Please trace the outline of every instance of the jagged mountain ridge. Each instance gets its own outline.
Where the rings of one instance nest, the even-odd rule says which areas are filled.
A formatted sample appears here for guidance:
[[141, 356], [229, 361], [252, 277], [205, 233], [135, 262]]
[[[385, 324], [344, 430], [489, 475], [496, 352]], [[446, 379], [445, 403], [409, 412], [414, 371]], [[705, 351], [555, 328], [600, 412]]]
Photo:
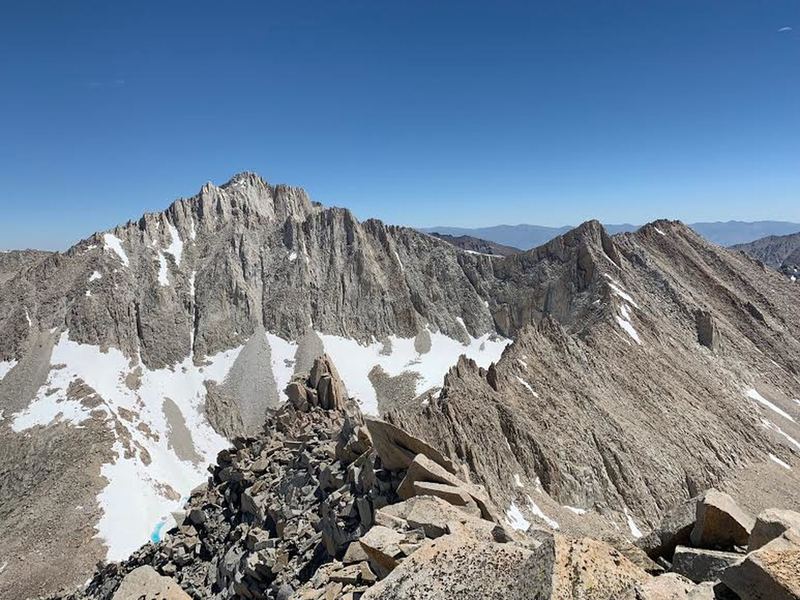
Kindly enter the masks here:
[[[777, 498], [798, 509], [800, 417], [800, 332], [795, 287], [742, 254], [711, 245], [681, 223], [660, 221], [632, 233], [605, 237], [599, 225], [584, 226], [563, 237], [535, 263], [552, 280], [565, 271], [577, 285], [564, 296], [572, 301], [529, 316], [533, 325], [521, 332], [497, 364], [487, 371], [465, 359], [449, 372], [442, 391], [394, 406], [386, 417], [417, 436], [438, 441], [453, 458], [467, 462], [476, 480], [485, 485], [499, 504], [541, 523], [556, 522], [569, 527], [596, 527], [585, 515], [602, 514], [633, 534], [655, 524], [665, 509], [714, 484], [728, 485], [756, 513]], [[563, 296], [549, 284], [539, 302]], [[557, 249], [574, 262], [555, 259]], [[745, 490], [737, 483], [749, 477], [751, 482]], [[506, 260], [529, 260], [531, 253]], [[771, 484], [753, 487], [753, 479]]]
[[[624, 252], [627, 237], [611, 238], [598, 222], [590, 222], [536, 249], [508, 258], [473, 255], [417, 232], [371, 220], [359, 224], [347, 210], [313, 204], [300, 189], [269, 185], [253, 174], [244, 174], [219, 187], [208, 185], [194, 198], [178, 201], [168, 209], [87, 239], [68, 251], [23, 265], [0, 292], [0, 403], [6, 418], [0, 422], [0, 446], [13, 449], [0, 460], [5, 486], [0, 502], [0, 520], [7, 526], [2, 541], [18, 558], [7, 573], [41, 583], [45, 571], [54, 584], [82, 576], [90, 562], [105, 555], [104, 541], [118, 558], [167, 525], [162, 518], [205, 474], [205, 467], [232, 437], [259, 427], [266, 408], [280, 401], [280, 391], [294, 373], [307, 369], [313, 356], [325, 351], [332, 356], [351, 394], [374, 411], [400, 401], [403, 408], [425, 388], [436, 385], [461, 352], [489, 367], [512, 337], [553, 318], [569, 343], [552, 346], [550, 364], [559, 369], [561, 353], [570, 354], [576, 345], [604, 330], [614, 342], [605, 357], [624, 361], [632, 330], [649, 342], [637, 319], [652, 325], [675, 292], [653, 295], [654, 312], [649, 317], [617, 302], [631, 282], [612, 282], [603, 274], [647, 260], [637, 249]], [[662, 507], [643, 501], [650, 488], [633, 487], [622, 498], [639, 519], [649, 523]], [[479, 480], [491, 481], [488, 455], [502, 438], [472, 447], [470, 464]], [[38, 517], [55, 512], [50, 488], [58, 488], [75, 510], [60, 529]], [[610, 507], [597, 512], [617, 520], [621, 496], [598, 486], [578, 504], [600, 498]], [[746, 313], [757, 319], [761, 285], [742, 278], [729, 283], [754, 299]], [[535, 488], [540, 459], [520, 446], [521, 474]], [[125, 488], [139, 484], [143, 506], [123, 505]], [[450, 432], [437, 432], [436, 444], [469, 447], [469, 435], [456, 442]], [[497, 476], [496, 496], [510, 502], [508, 472]], [[759, 438], [756, 448], [742, 455], [743, 462], [763, 457], [767, 443]], [[546, 489], [559, 498], [572, 498], [577, 476], [572, 485]], [[663, 257], [649, 277], [658, 289], [659, 271], [674, 268]], [[517, 403], [532, 393], [515, 378]], [[541, 423], [520, 421], [532, 432], [523, 442], [534, 440]], [[484, 398], [483, 377], [475, 380], [474, 397]], [[503, 360], [494, 371], [508, 379]], [[674, 486], [663, 488], [676, 497], [684, 491]], [[752, 344], [759, 347], [765, 337], [755, 333]], [[464, 385], [464, 411], [472, 402]], [[23, 471], [41, 463], [34, 477]], [[27, 507], [12, 499], [30, 496]], [[65, 549], [85, 548], [79, 557]], [[563, 367], [558, 379], [571, 382]], [[58, 448], [43, 460], [44, 448]], [[76, 479], [65, 484], [61, 471]], [[691, 272], [681, 284], [691, 286]]]
[[768, 266], [781, 271], [788, 277], [796, 279], [800, 270], [800, 232], [782, 236], [768, 236], [746, 244], [737, 245], [733, 247], [764, 263]]

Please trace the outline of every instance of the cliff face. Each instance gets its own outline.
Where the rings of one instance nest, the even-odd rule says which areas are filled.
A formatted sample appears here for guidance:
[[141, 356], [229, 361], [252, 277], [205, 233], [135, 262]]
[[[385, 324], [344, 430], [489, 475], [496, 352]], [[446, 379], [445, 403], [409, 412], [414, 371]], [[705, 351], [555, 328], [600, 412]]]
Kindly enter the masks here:
[[[625, 531], [656, 524], [665, 508], [746, 471], [774, 483], [745, 493], [756, 511], [769, 502], [782, 501], [797, 509], [796, 476], [778, 462], [793, 463], [800, 451], [800, 405], [797, 401], [800, 369], [800, 334], [795, 286], [741, 254], [711, 245], [680, 223], [662, 221], [611, 239], [595, 226], [586, 226], [539, 249], [505, 261], [508, 268], [516, 261], [529, 261], [536, 266], [526, 272], [534, 289], [533, 273], [540, 273], [528, 314], [517, 319], [537, 323], [522, 330], [497, 364], [486, 370], [464, 359], [447, 375], [443, 390], [394, 407], [387, 418], [414, 433], [445, 445], [450, 455], [469, 464], [474, 477], [505, 507], [532, 496], [550, 520], [574, 524], [575, 510], [608, 515]], [[784, 490], [781, 498], [768, 497], [770, 488]]]

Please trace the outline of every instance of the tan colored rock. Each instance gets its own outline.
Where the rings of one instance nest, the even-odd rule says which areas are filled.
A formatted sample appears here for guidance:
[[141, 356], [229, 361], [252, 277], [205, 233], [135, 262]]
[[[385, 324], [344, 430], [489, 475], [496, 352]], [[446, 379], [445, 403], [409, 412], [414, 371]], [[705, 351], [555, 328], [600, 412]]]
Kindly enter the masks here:
[[693, 546], [704, 548], [729, 548], [735, 546], [747, 546], [750, 534], [755, 522], [752, 516], [743, 511], [729, 495], [712, 488], [707, 491], [697, 502], [695, 524], [690, 537]]
[[800, 531], [790, 528], [779, 537], [747, 555], [746, 559], [739, 564], [724, 571], [720, 580], [738, 595], [741, 600], [798, 600], [800, 596]]
[[172, 578], [159, 575], [151, 566], [141, 566], [128, 573], [113, 596], [113, 600], [191, 600], [189, 595], [185, 592], [181, 588]]
[[365, 423], [372, 438], [374, 447], [381, 460], [383, 467], [389, 470], [403, 470], [408, 468], [417, 454], [422, 454], [452, 474], [456, 474], [456, 468], [452, 461], [426, 442], [407, 433], [401, 429], [389, 423], [377, 419], [365, 418]]
[[571, 540], [558, 535], [533, 551], [514, 543], [500, 544], [456, 534], [451, 534], [428, 542], [398, 566], [388, 577], [369, 589], [362, 600], [408, 600], [424, 598], [429, 600], [502, 598], [508, 600], [552, 599], [557, 600], [603, 600], [632, 598], [633, 586], [647, 582], [651, 577], [606, 544], [592, 540]]
[[[697, 588], [696, 584], [682, 576], [675, 573], [667, 573], [657, 577], [653, 577], [644, 583], [636, 586], [634, 598], [638, 600], [688, 600], [690, 596]], [[713, 592], [711, 598], [713, 600]]]
[[439, 497], [452, 505], [460, 508], [469, 514], [480, 516], [481, 512], [476, 503], [467, 492], [463, 488], [447, 484], [417, 481], [413, 483], [413, 488], [416, 494], [420, 496], [426, 495]]
[[443, 600], [454, 598], [467, 600], [474, 599], [502, 598], [510, 600], [529, 598], [525, 591], [525, 576], [528, 569], [527, 561], [531, 555], [530, 551], [512, 544], [499, 544], [456, 535], [448, 535], [428, 542], [404, 561], [387, 577], [373, 586], [362, 596], [362, 600], [416, 600], [422, 598], [429, 600]]
[[772, 509], [767, 509], [758, 515], [754, 526], [750, 535], [748, 546], [748, 551], [753, 551], [761, 547], [780, 536], [785, 531], [789, 529], [794, 528], [800, 531], [800, 513], [788, 510]]
[[351, 564], [365, 561], [369, 558], [358, 540], [350, 543], [343, 557], [342, 562], [345, 564]]
[[399, 545], [404, 542], [405, 538], [402, 534], [392, 529], [379, 525], [374, 525], [366, 534], [360, 538], [359, 542], [372, 563], [384, 572], [388, 572], [392, 570], [399, 564], [399, 559], [404, 555]]
[[719, 586], [724, 587], [723, 585], [718, 582], [705, 582], [698, 585], [690, 592], [686, 598], [686, 600], [716, 600], [717, 596], [715, 592], [715, 587]]
[[[464, 524], [468, 521], [478, 521], [491, 526], [492, 524], [480, 518], [480, 514], [472, 516], [436, 496], [416, 496], [402, 502], [388, 506], [378, 510], [376, 516], [376, 522], [399, 524], [404, 528], [417, 529], [422, 529], [428, 538], [437, 538], [449, 532], [451, 524]], [[388, 525], [396, 529], [397, 526]]]
[[418, 482], [425, 482], [440, 483], [462, 488], [474, 500], [481, 511], [481, 517], [492, 521], [499, 522], [500, 518], [486, 495], [475, 486], [462, 481], [439, 465], [422, 454], [418, 454], [409, 466], [405, 477], [398, 487], [397, 492], [401, 498], [407, 499], [416, 495], [414, 484]]

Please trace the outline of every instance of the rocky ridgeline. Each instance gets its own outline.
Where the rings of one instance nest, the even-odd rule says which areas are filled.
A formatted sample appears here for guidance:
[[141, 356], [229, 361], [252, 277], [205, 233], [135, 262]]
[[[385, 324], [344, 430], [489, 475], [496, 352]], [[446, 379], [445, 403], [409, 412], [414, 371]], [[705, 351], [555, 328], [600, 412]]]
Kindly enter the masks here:
[[174, 515], [178, 524], [161, 543], [144, 546], [123, 563], [101, 565], [85, 589], [60, 598], [103, 600], [214, 598], [342, 599], [485, 598], [569, 598], [643, 600], [735, 598], [780, 600], [800, 597], [800, 513], [768, 511], [753, 520], [725, 494], [712, 490], [666, 514], [659, 528], [637, 542], [638, 548], [622, 541], [610, 544], [588, 538], [573, 539], [536, 527], [525, 535], [507, 530], [483, 487], [470, 483], [466, 470], [423, 441], [386, 422], [363, 417], [346, 393], [329, 357], [316, 358], [308, 378], [288, 384], [289, 403], [270, 414], [261, 436], [236, 440], [233, 447], [220, 453], [207, 483], [193, 492], [184, 510]]

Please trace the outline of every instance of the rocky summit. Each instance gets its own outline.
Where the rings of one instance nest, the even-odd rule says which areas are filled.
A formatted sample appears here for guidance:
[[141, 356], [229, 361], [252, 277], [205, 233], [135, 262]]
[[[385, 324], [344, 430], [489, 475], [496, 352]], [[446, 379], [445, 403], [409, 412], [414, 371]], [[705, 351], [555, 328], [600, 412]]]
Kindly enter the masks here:
[[313, 203], [300, 188], [271, 184], [247, 172], [174, 203], [166, 210], [89, 237], [63, 253], [25, 251], [0, 254], [0, 561], [0, 598], [631, 598], [798, 598], [797, 533], [800, 503], [800, 307], [794, 282], [743, 253], [711, 244], [681, 222], [663, 220], [614, 236], [592, 220], [532, 250], [502, 255], [463, 248], [411, 229], [355, 219], [348, 210]]

